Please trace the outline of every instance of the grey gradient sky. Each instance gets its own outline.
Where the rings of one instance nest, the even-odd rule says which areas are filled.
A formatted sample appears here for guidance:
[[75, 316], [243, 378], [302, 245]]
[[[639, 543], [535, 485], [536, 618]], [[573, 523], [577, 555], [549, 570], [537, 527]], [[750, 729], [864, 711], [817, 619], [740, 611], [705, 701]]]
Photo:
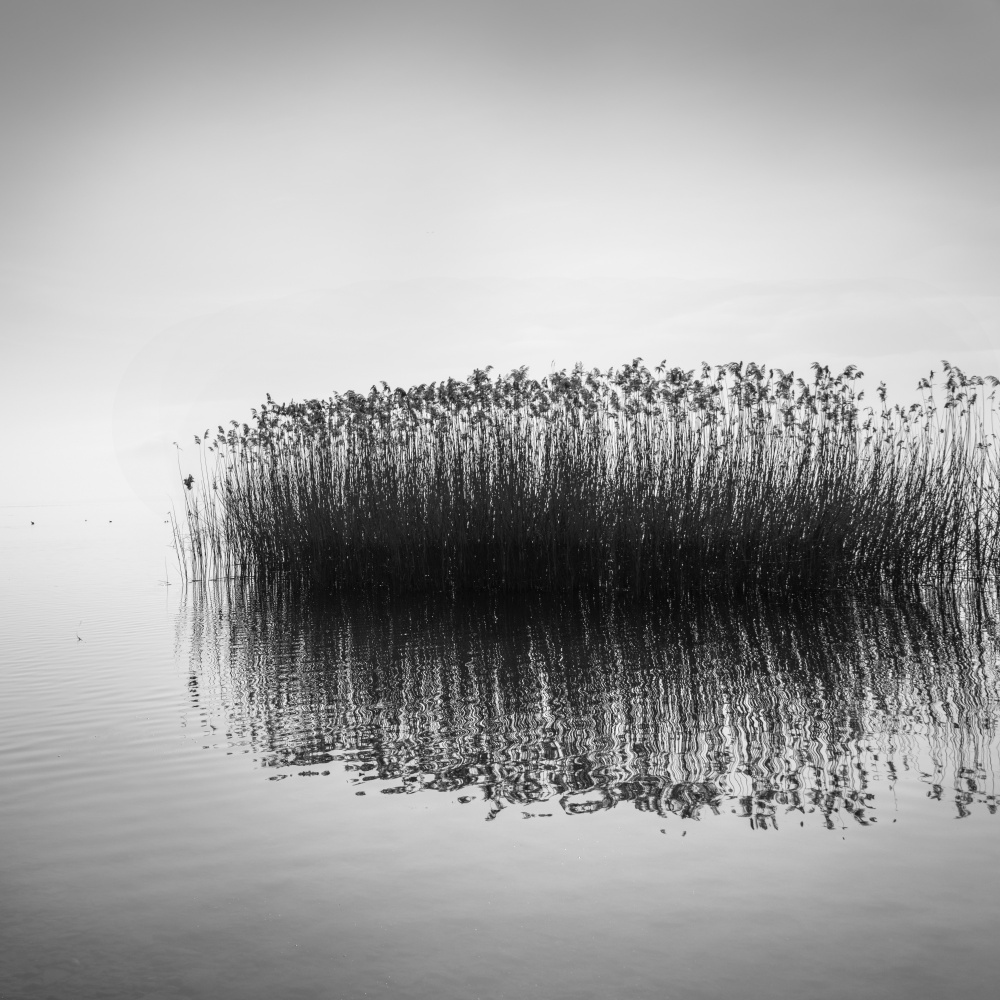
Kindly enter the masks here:
[[613, 364], [636, 355], [686, 364], [751, 357], [786, 367], [810, 361], [857, 362], [907, 397], [915, 376], [939, 357], [1000, 374], [1000, 5], [994, 0], [823, 2], [487, 3], [7, 2], [0, 5], [0, 380], [14, 421], [5, 436], [0, 503], [50, 502], [139, 492], [162, 505], [173, 473], [170, 441], [246, 413], [267, 392], [300, 398], [385, 380], [404, 384], [468, 372], [473, 365]]

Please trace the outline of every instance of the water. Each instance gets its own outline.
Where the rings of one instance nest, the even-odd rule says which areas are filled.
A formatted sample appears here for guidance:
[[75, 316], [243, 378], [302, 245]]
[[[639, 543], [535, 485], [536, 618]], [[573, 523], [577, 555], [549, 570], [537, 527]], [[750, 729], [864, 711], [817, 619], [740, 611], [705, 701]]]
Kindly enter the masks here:
[[902, 609], [842, 598], [817, 607], [637, 611], [538, 601], [443, 606], [422, 602], [304, 601], [221, 586], [181, 587], [170, 560], [168, 526], [137, 507], [0, 510], [0, 837], [0, 998], [706, 997], [989, 996], [996, 982], [1000, 879], [996, 775], [1000, 769], [1000, 690], [993, 625], [966, 606], [940, 602]]

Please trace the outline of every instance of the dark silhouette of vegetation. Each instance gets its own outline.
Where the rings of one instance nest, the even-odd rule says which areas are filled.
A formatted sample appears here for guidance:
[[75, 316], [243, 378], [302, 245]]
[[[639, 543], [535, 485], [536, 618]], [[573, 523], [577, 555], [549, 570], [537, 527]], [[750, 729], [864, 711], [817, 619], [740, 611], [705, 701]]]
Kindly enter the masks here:
[[268, 402], [246, 423], [204, 438], [199, 481], [185, 477], [185, 564], [190, 578], [231, 577], [281, 581], [292, 587], [448, 594], [583, 591], [640, 595], [733, 594], [760, 589], [790, 593], [859, 586], [908, 588], [997, 578], [1000, 479], [993, 427], [997, 379], [974, 377], [944, 363], [943, 381], [920, 380], [918, 402], [890, 407], [882, 384], [868, 407], [854, 366], [836, 374], [815, 363], [810, 380], [754, 364], [651, 371], [638, 359], [620, 369], [559, 371], [535, 381], [522, 368], [500, 378], [478, 369], [466, 380], [341, 395], [299, 403]]

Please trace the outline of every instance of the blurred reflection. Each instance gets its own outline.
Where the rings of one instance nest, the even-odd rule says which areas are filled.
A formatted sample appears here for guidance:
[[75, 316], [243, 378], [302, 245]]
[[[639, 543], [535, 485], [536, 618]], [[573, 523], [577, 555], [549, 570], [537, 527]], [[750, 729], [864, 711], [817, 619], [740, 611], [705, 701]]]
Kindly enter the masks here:
[[929, 798], [950, 802], [960, 818], [981, 807], [994, 814], [1000, 704], [994, 611], [979, 599], [864, 600], [847, 596], [789, 607], [756, 600], [737, 609], [704, 603], [650, 610], [578, 601], [477, 602], [311, 600], [226, 587], [190, 590], [179, 622], [191, 662], [190, 694], [212, 740], [253, 754], [273, 778], [346, 770], [358, 789], [388, 794], [446, 790], [463, 802], [483, 800], [490, 819], [511, 805], [528, 817], [554, 811], [584, 815], [628, 802], [643, 812], [692, 818], [734, 812], [761, 830], [810, 816], [830, 827], [877, 822], [876, 805], [889, 820], [899, 778], [922, 780]]

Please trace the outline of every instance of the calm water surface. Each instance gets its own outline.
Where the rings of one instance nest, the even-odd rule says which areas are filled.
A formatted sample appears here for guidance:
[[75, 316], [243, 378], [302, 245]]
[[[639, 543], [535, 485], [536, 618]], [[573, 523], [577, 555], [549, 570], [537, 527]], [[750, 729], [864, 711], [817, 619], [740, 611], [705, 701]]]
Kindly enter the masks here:
[[994, 627], [966, 606], [885, 607], [846, 599], [797, 608], [612, 610], [568, 602], [472, 603], [305, 601], [211, 584], [179, 586], [166, 525], [138, 506], [0, 509], [0, 998], [497, 998], [922, 997], [994, 995], [1000, 966], [1000, 817], [996, 817], [1000, 700]]

